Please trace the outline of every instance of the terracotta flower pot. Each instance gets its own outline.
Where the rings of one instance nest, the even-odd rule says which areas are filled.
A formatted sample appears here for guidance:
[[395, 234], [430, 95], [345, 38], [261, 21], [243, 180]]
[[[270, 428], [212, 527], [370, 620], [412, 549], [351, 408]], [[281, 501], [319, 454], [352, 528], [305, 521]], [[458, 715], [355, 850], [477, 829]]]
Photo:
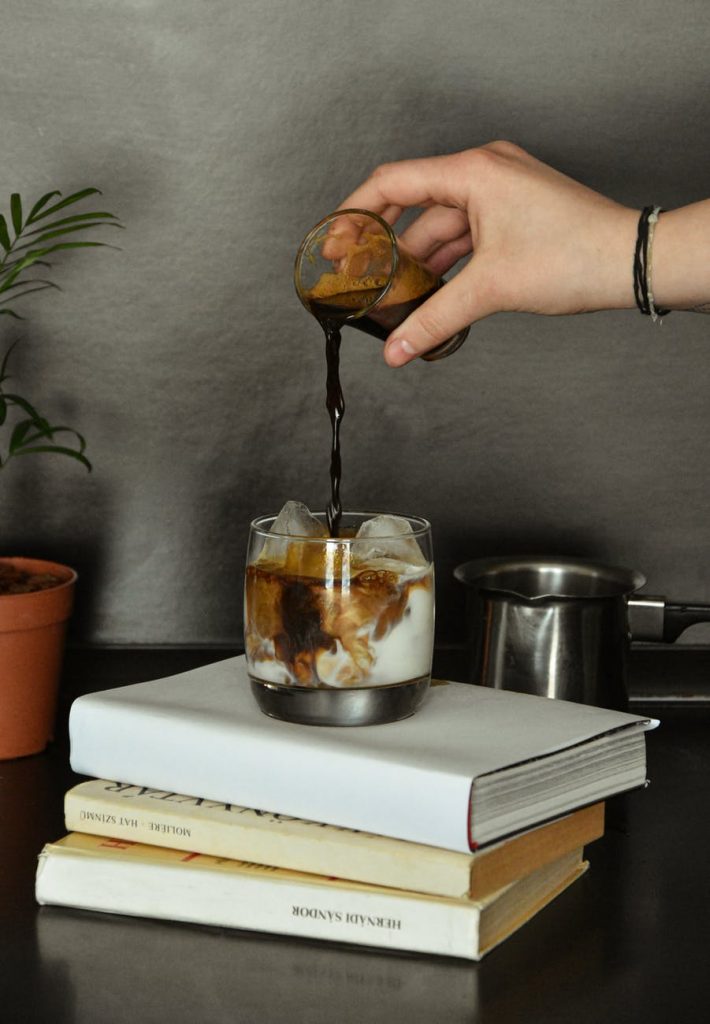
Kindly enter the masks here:
[[66, 624], [72, 610], [76, 573], [67, 566], [47, 561], [14, 557], [0, 559], [0, 564], [31, 573], [50, 573], [62, 580], [56, 586], [27, 593], [0, 594], [0, 761], [42, 751], [53, 736]]

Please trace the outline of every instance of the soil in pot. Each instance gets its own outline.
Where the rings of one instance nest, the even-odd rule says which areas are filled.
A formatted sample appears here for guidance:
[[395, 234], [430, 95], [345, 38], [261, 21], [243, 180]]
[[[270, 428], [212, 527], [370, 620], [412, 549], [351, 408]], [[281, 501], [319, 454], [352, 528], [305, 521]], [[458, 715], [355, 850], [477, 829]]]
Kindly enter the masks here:
[[48, 571], [40, 572], [27, 570], [14, 565], [0, 563], [0, 595], [28, 593], [46, 589], [57, 586], [66, 581], [66, 577]]

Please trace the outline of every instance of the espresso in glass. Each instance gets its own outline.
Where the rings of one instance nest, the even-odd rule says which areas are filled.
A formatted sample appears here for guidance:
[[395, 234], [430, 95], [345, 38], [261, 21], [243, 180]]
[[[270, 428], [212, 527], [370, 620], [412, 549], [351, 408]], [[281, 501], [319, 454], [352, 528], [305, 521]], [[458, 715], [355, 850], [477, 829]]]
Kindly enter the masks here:
[[[445, 283], [410, 254], [395, 234], [390, 224], [371, 210], [343, 210], [328, 215], [310, 230], [299, 247], [294, 272], [296, 290], [302, 302], [319, 321], [352, 326], [383, 341], [420, 305]], [[468, 336], [468, 328], [464, 328], [435, 349], [421, 356], [428, 361], [437, 360], [457, 350]]]
[[[356, 710], [359, 721], [328, 724], [353, 724], [394, 719], [413, 712], [422, 699], [430, 680], [434, 633], [434, 574], [429, 523], [416, 517], [343, 512], [338, 537], [330, 536], [325, 513], [313, 515], [299, 502], [289, 502], [278, 516], [262, 517], [252, 523], [245, 583], [245, 642], [248, 671], [262, 708], [286, 689], [351, 693], [340, 701], [344, 706], [357, 704], [357, 694], [364, 690], [401, 688], [396, 714], [384, 719], [382, 707]], [[281, 716], [293, 719], [293, 700]]]

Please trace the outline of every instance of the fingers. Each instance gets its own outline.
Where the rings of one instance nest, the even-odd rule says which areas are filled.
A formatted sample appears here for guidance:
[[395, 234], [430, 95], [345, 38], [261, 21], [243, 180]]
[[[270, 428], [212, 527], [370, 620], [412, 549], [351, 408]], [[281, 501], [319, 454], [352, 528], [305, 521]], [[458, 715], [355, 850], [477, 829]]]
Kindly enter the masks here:
[[484, 302], [482, 292], [478, 292], [478, 276], [475, 271], [475, 259], [406, 319], [392, 334], [386, 344], [384, 352], [386, 362], [393, 367], [402, 366], [439, 345], [468, 325], [487, 316], [490, 311]]
[[392, 227], [401, 216], [403, 212], [403, 206], [391, 204], [386, 207], [380, 214], [384, 220], [388, 222]]
[[469, 231], [457, 239], [443, 245], [430, 256], [426, 263], [429, 270], [439, 278], [443, 275], [456, 263], [463, 257], [471, 253], [472, 249], [472, 239]]
[[408, 251], [418, 260], [427, 261], [435, 251], [443, 245], [470, 233], [467, 215], [460, 209], [436, 205], [426, 210], [401, 234], [400, 239]]
[[[352, 254], [353, 247], [364, 243], [373, 238], [381, 239], [382, 253], [391, 251], [390, 235], [379, 221], [365, 212], [359, 213], [346, 212], [332, 218], [324, 235], [317, 236], [315, 244], [320, 244], [320, 255], [325, 259], [333, 262], [337, 271], [341, 271], [343, 262]], [[389, 210], [395, 211], [396, 207]]]
[[456, 154], [445, 156], [401, 161], [381, 166], [341, 204], [341, 208], [361, 208], [381, 213], [389, 207], [429, 206], [433, 203], [465, 209], [468, 177], [463, 166], [466, 154]]

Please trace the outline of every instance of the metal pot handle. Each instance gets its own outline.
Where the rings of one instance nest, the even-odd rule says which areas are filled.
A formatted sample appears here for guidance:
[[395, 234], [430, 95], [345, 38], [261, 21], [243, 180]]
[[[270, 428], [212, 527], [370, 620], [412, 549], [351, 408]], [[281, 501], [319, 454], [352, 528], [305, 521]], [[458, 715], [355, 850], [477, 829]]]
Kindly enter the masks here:
[[672, 643], [690, 626], [698, 623], [710, 621], [710, 605], [667, 603], [664, 597], [636, 596], [628, 598], [628, 617], [631, 640], [639, 640]]

